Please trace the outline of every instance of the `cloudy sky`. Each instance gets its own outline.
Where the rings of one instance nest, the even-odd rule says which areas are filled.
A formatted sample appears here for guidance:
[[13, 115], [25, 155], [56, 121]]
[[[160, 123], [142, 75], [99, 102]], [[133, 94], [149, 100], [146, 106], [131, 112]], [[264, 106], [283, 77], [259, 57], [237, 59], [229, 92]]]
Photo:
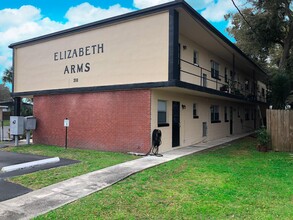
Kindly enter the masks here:
[[[7, 47], [12, 43], [64, 29], [99, 20], [145, 8], [170, 1], [171, 0], [83, 0], [8, 0], [0, 0], [0, 84], [1, 82], [2, 74], [4, 70], [12, 65], [12, 50]], [[225, 30], [228, 24], [224, 19], [224, 15], [230, 12], [235, 12], [235, 8], [230, 0], [185, 0], [220, 31], [231, 40]], [[238, 2], [239, 0], [234, 1]]]

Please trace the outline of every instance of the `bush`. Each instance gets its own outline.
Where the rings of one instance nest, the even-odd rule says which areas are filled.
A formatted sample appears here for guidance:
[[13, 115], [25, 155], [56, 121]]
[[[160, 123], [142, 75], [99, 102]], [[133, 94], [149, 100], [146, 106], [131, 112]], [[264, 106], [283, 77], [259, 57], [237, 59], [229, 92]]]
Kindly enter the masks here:
[[257, 133], [257, 138], [258, 144], [260, 144], [262, 146], [267, 146], [267, 148], [270, 142], [270, 136], [266, 129], [264, 128], [262, 128], [258, 130]]

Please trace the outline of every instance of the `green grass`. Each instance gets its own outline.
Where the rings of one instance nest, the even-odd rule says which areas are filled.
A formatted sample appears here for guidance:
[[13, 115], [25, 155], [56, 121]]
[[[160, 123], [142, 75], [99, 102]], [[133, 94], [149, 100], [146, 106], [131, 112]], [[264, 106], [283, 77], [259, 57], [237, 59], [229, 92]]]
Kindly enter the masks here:
[[144, 171], [100, 192], [91, 195], [39, 217], [36, 219], [283, 219], [292, 219], [293, 213], [293, 158], [287, 153], [262, 153], [255, 150], [255, 139], [248, 138], [243, 140], [236, 142], [225, 148], [221, 148], [210, 151], [188, 156]]
[[12, 182], [17, 183], [29, 188], [34, 189], [38, 189], [61, 181], [93, 171], [137, 158], [133, 156], [121, 153], [105, 152], [101, 152], [92, 150], [70, 149], [72, 148], [65, 149], [61, 147], [52, 146], [34, 145], [24, 146], [19, 147], [7, 148], [5, 150], [13, 152], [28, 153], [52, 157], [57, 157], [71, 159], [81, 161], [80, 163], [75, 164], [51, 169], [15, 177], [8, 179]]
[[8, 120], [4, 120], [3, 122], [3, 126], [10, 126], [10, 121]]

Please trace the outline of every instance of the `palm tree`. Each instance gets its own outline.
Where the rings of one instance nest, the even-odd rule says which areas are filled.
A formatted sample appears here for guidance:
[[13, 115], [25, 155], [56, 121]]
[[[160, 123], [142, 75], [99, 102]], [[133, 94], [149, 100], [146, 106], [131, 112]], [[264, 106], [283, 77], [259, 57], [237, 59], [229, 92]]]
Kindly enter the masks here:
[[4, 84], [8, 83], [12, 83], [13, 79], [13, 67], [9, 67], [11, 68], [6, 68], [3, 73], [2, 80]]

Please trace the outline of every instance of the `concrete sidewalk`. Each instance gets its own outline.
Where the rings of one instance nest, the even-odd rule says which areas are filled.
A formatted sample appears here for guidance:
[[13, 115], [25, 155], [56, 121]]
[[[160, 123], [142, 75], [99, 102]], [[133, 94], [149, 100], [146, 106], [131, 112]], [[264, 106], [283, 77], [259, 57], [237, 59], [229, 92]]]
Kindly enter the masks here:
[[72, 202], [81, 198], [110, 186], [128, 177], [129, 176], [141, 171], [181, 157], [206, 150], [244, 137], [250, 135], [251, 133], [231, 136], [219, 140], [198, 144], [194, 146], [185, 147], [166, 152], [163, 157], [148, 156], [135, 160], [116, 165], [86, 174], [52, 185], [0, 203], [0, 213], [1, 219], [29, 219], [45, 213]]

